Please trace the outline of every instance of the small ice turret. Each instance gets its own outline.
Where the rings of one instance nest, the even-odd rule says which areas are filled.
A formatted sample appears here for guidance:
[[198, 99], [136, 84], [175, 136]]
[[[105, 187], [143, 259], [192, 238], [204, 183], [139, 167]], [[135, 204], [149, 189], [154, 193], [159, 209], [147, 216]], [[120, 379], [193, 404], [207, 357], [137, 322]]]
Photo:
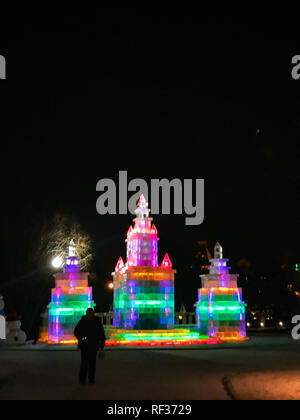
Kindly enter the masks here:
[[223, 249], [220, 243], [218, 242], [217, 242], [214, 249], [214, 258], [217, 259], [223, 259]]
[[68, 272], [75, 272], [73, 271], [79, 272], [80, 270], [79, 259], [76, 255], [76, 245], [73, 239], [70, 241], [69, 248], [69, 254], [67, 258], [66, 257], [65, 271]]
[[74, 241], [73, 238], [70, 242], [69, 247], [69, 257], [76, 257], [76, 246]]
[[224, 274], [229, 272], [230, 267], [227, 267], [227, 265], [228, 259], [224, 259], [223, 256], [223, 249], [220, 243], [218, 242], [217, 242], [214, 248], [214, 258], [210, 260], [211, 265], [210, 270], [210, 274]]

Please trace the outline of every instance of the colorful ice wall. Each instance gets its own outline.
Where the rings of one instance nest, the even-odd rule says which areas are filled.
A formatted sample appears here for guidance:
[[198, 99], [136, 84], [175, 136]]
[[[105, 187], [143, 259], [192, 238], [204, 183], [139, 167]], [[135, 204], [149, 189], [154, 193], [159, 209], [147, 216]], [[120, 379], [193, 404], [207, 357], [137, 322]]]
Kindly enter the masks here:
[[56, 283], [54, 288], [51, 293], [51, 302], [49, 306], [48, 339], [50, 343], [70, 344], [77, 341], [73, 334], [75, 327], [88, 308], [94, 308], [95, 305], [92, 299], [92, 288], [88, 286], [88, 273], [84, 273], [80, 272], [79, 260], [76, 256], [76, 250], [75, 245], [72, 240], [69, 249], [69, 256], [66, 261], [64, 272], [56, 273]]
[[174, 283], [176, 271], [172, 269], [172, 263], [167, 253], [160, 267], [158, 264], [158, 232], [149, 215], [148, 203], [142, 195], [138, 203], [138, 207], [135, 212], [137, 216], [134, 220], [134, 227], [130, 226], [127, 236], [127, 258], [126, 263], [120, 258], [113, 274], [114, 284], [114, 327], [133, 330], [165, 330], [174, 328]]
[[197, 320], [198, 327], [205, 333], [212, 337], [222, 340], [242, 340], [246, 338], [245, 309], [245, 305], [242, 299], [242, 289], [238, 288], [237, 283], [238, 275], [233, 274], [229, 274], [230, 267], [227, 267], [228, 260], [223, 258], [223, 251], [221, 246], [218, 242], [215, 247], [215, 253], [214, 257], [211, 261], [210, 273], [206, 275], [201, 275], [202, 281], [202, 287], [199, 291], [198, 297], [198, 302], [196, 306]]

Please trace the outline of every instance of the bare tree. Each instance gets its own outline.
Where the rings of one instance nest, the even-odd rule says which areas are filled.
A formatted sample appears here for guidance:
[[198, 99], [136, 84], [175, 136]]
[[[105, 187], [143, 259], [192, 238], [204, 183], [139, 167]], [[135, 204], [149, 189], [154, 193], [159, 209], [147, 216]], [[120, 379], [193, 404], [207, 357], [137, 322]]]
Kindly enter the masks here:
[[92, 241], [90, 237], [81, 227], [78, 223], [71, 221], [65, 216], [59, 214], [54, 217], [51, 228], [42, 235], [41, 247], [47, 255], [52, 257], [59, 256], [65, 259], [68, 255], [68, 248], [71, 240], [74, 240], [76, 247], [76, 253], [80, 261], [80, 264], [83, 270], [89, 271], [93, 257], [92, 248]]

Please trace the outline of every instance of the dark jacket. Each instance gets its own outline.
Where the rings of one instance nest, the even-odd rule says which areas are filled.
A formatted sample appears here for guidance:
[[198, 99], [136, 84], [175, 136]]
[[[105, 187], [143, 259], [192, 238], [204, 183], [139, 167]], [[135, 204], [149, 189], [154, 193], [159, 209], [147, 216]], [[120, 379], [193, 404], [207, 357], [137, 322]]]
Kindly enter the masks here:
[[74, 334], [78, 341], [78, 349], [84, 348], [93, 350], [103, 349], [105, 346], [106, 338], [103, 326], [101, 321], [99, 318], [95, 317], [90, 321], [85, 318], [87, 317], [82, 317], [82, 318], [77, 325], [74, 330]]

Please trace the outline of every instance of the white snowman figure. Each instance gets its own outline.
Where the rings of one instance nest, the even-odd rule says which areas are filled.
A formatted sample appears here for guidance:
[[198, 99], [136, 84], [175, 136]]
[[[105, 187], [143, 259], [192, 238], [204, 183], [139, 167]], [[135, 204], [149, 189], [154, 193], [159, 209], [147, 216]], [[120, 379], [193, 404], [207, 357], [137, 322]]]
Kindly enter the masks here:
[[18, 313], [12, 313], [7, 316], [7, 344], [12, 345], [21, 345], [26, 343], [27, 337], [25, 332], [21, 330], [21, 324], [20, 317], [16, 314]]

